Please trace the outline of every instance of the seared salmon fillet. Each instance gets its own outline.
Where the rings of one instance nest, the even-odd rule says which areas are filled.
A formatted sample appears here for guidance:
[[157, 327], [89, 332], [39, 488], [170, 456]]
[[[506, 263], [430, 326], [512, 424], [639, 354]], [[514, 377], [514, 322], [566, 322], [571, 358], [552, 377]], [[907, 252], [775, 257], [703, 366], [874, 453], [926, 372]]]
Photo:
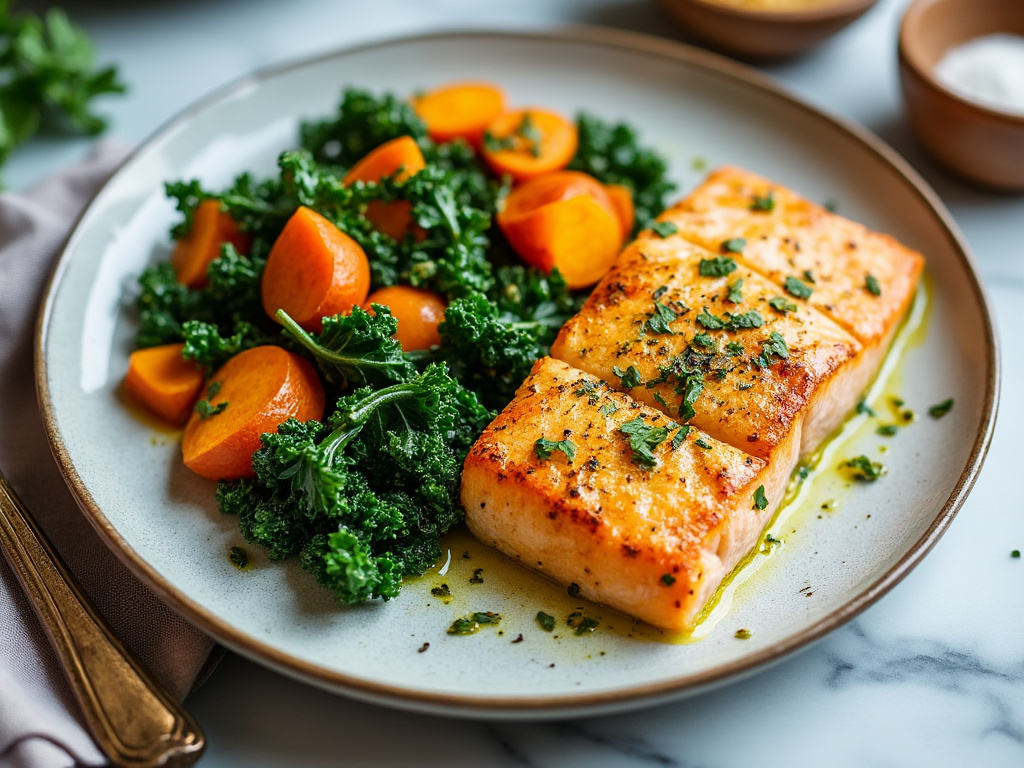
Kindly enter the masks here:
[[[874, 374], [860, 365], [861, 343], [804, 301], [794, 301], [778, 286], [752, 270], [676, 237], [640, 239], [628, 247], [576, 316], [565, 324], [551, 349], [551, 355], [630, 392], [636, 398], [757, 457], [787, 466], [790, 472], [799, 455], [813, 451], [821, 440], [839, 425]], [[842, 392], [839, 409], [830, 407], [836, 400], [832, 391]]]
[[[782, 496], [779, 488], [767, 492], [761, 509], [755, 498], [758, 488], [768, 483], [766, 462], [676, 422], [588, 374], [549, 357], [539, 360], [509, 406], [492, 422], [468, 454], [462, 477], [462, 498], [469, 527], [480, 540], [564, 584], [576, 583], [584, 597], [614, 606], [656, 626], [677, 629], [686, 628], [723, 579], [754, 544]], [[570, 443], [547, 453], [537, 440]]]
[[[844, 421], [876, 374], [901, 319], [912, 302], [924, 259], [892, 239], [828, 212], [780, 186], [740, 170], [727, 167], [712, 174], [694, 193], [659, 217], [662, 227], [645, 232], [624, 250], [578, 314], [565, 323], [546, 358], [538, 362], [512, 402], [485, 431], [467, 457], [462, 480], [462, 499], [470, 529], [482, 540], [564, 584], [577, 583], [583, 594], [663, 628], [687, 628], [726, 576], [756, 543], [801, 457], [813, 452]], [[652, 456], [643, 454], [643, 439], [656, 431]]]
[[[799, 280], [811, 291], [809, 302], [869, 347], [877, 343], [887, 347], [893, 331], [911, 303], [924, 263], [923, 257], [887, 235], [870, 231], [863, 225], [834, 214], [782, 186], [738, 168], [726, 167], [713, 171], [697, 189], [658, 218], [675, 224], [681, 236], [716, 253], [725, 241], [741, 239], [746, 242], [734, 258], [784, 287], [787, 278]], [[872, 279], [878, 292], [872, 292]]]

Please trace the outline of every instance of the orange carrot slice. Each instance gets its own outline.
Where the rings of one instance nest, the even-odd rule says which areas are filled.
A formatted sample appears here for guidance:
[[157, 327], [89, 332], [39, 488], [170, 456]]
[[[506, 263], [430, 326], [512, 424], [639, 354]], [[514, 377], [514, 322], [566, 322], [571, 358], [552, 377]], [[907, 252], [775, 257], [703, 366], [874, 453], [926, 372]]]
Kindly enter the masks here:
[[504, 93], [499, 87], [485, 82], [459, 82], [443, 86], [415, 98], [412, 103], [415, 110], [427, 126], [429, 136], [437, 143], [449, 142], [457, 138], [462, 138], [475, 148], [480, 149], [484, 132], [489, 124], [503, 112], [505, 107]]
[[239, 353], [212, 375], [206, 396], [209, 407], [204, 412], [194, 411], [185, 428], [182, 444], [184, 463], [192, 471], [206, 478], [231, 480], [255, 476], [252, 466], [252, 455], [260, 446], [260, 435], [266, 432], [276, 432], [279, 424], [291, 417], [304, 421], [322, 418], [325, 398], [322, 386], [312, 365], [303, 358], [276, 346], [260, 346]]
[[[415, 140], [409, 136], [402, 136], [387, 142], [374, 149], [349, 170], [341, 182], [347, 186], [359, 181], [376, 182], [384, 177], [394, 175], [397, 181], [403, 181], [425, 168], [425, 160]], [[397, 240], [403, 239], [411, 224], [411, 204], [406, 201], [385, 202], [373, 201], [367, 206], [366, 217], [376, 229]]]
[[549, 273], [557, 266], [571, 288], [581, 288], [592, 284], [601, 278], [614, 261], [622, 244], [623, 232], [619, 217], [603, 186], [593, 178], [583, 173], [564, 171], [535, 178], [514, 189], [506, 199], [504, 209], [497, 214], [498, 224], [512, 247], [526, 262]]
[[265, 311], [273, 318], [278, 309], [283, 309], [303, 328], [312, 332], [320, 332], [324, 316], [349, 313], [353, 305], [360, 305], [368, 294], [370, 282], [369, 264], [364, 252], [358, 243], [321, 215], [306, 207], [300, 207], [287, 222], [271, 249], [261, 282], [262, 301]]
[[437, 327], [443, 320], [447, 305], [443, 297], [430, 291], [409, 286], [392, 286], [379, 289], [368, 296], [363, 308], [372, 313], [372, 304], [387, 306], [398, 321], [398, 328], [394, 336], [400, 343], [404, 351], [425, 350], [442, 343]]
[[250, 243], [250, 238], [248, 234], [241, 231], [229, 214], [221, 210], [219, 200], [209, 199], [200, 203], [193, 216], [192, 225], [187, 235], [176, 243], [171, 259], [178, 281], [192, 288], [201, 288], [207, 284], [207, 271], [210, 264], [219, 255], [223, 244], [229, 242], [241, 253], [247, 253]]
[[175, 343], [135, 350], [130, 356], [124, 383], [126, 392], [133, 400], [142, 405], [168, 423], [180, 426], [186, 422], [203, 386], [203, 370], [192, 361], [182, 358], [183, 343]]
[[604, 188], [618, 216], [623, 233], [623, 239], [627, 238], [632, 231], [635, 224], [635, 210], [632, 192], [628, 187], [618, 184], [605, 184]]
[[483, 144], [483, 156], [490, 168], [498, 175], [508, 174], [517, 182], [563, 168], [568, 165], [577, 150], [578, 138], [576, 126], [564, 117], [554, 112], [541, 109], [529, 108], [504, 113], [490, 123], [485, 133]]

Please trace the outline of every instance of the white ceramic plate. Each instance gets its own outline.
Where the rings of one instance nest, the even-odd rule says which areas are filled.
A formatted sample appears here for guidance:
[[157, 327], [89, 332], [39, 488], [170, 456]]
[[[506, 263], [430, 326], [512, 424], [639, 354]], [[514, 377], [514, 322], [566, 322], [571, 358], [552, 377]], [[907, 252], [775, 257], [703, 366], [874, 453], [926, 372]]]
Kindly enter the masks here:
[[[992, 432], [997, 388], [997, 353], [986, 302], [964, 247], [942, 205], [905, 163], [866, 132], [822, 115], [747, 68], [683, 46], [643, 37], [590, 30], [547, 34], [464, 33], [435, 35], [375, 44], [255, 75], [213, 96], [160, 131], [117, 172], [84, 213], [56, 269], [43, 309], [37, 359], [40, 398], [55, 453], [86, 513], [112, 548], [171, 605], [227, 646], [284, 672], [336, 691], [412, 709], [470, 716], [535, 717], [613, 711], [687, 695], [760, 668], [811, 642], [863, 610], [913, 568], [944, 531], [973, 483]], [[278, 152], [295, 144], [298, 121], [331, 113], [345, 85], [402, 93], [469, 76], [503, 84], [513, 104], [549, 106], [570, 114], [582, 109], [639, 126], [644, 140], [666, 153], [683, 192], [699, 180], [694, 161], [737, 164], [783, 183], [816, 200], [838, 199], [841, 211], [926, 253], [932, 288], [926, 335], [908, 347], [889, 387], [922, 415], [928, 405], [953, 397], [957, 405], [942, 421], [924, 417], [889, 441], [864, 422], [827, 462], [892, 446], [883, 458], [890, 473], [873, 485], [844, 489], [826, 475], [812, 485], [801, 506], [772, 529], [786, 543], [754, 559], [761, 566], [702, 628], [699, 642], [675, 643], [598, 606], [585, 606], [602, 624], [588, 636], [543, 632], [533, 618], [540, 609], [562, 620], [575, 605], [562, 590], [456, 535], [449, 571], [409, 583], [400, 598], [388, 603], [341, 609], [294, 563], [272, 563], [252, 548], [254, 568], [240, 573], [227, 560], [230, 546], [243, 544], [234, 520], [218, 513], [211, 484], [182, 468], [177, 437], [156, 432], [125, 408], [118, 394], [135, 328], [127, 297], [144, 265], [169, 253], [168, 228], [176, 217], [161, 188], [165, 180], [199, 177], [211, 188], [226, 186], [242, 170], [271, 173]], [[467, 638], [445, 634], [453, 619], [476, 609], [503, 613], [503, 624]], [[444, 581], [455, 596], [447, 605], [429, 592]], [[840, 499], [838, 510], [819, 513], [822, 501]], [[740, 628], [753, 632], [747, 641], [734, 637]], [[481, 566], [483, 585], [468, 581]]]

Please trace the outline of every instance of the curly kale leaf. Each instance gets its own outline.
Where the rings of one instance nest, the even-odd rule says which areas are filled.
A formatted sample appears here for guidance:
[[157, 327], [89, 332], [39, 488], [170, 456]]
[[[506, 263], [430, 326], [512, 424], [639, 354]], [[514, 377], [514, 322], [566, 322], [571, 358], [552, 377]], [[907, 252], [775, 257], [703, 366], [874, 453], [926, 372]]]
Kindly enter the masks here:
[[397, 322], [387, 307], [374, 305], [375, 316], [358, 307], [353, 307], [351, 314], [323, 318], [323, 330], [317, 336], [306, 332], [282, 309], [276, 315], [284, 328], [312, 357], [326, 380], [341, 387], [370, 385], [379, 386], [405, 381], [416, 375], [416, 369], [403, 352], [400, 343], [393, 337], [397, 329]]
[[345, 89], [336, 117], [328, 120], [305, 122], [300, 129], [300, 140], [302, 148], [309, 151], [318, 162], [348, 168], [373, 149], [389, 140], [405, 135], [420, 139], [426, 136], [426, 126], [407, 102], [389, 93], [378, 97], [366, 91], [355, 89]]
[[470, 444], [490, 415], [441, 365], [434, 364], [410, 380], [379, 389], [364, 387], [341, 399], [327, 424], [287, 421], [274, 433], [265, 434], [252, 462], [257, 479], [221, 484], [217, 495], [222, 511], [239, 514], [240, 528], [248, 541], [263, 545], [274, 559], [299, 554], [300, 564], [347, 605], [374, 597], [391, 598], [398, 593], [402, 574], [420, 574], [440, 555], [439, 538], [462, 517], [458, 491], [460, 468]]
[[667, 177], [667, 163], [653, 150], [641, 147], [635, 130], [626, 124], [610, 124], [584, 112], [577, 117], [579, 144], [576, 155], [570, 163], [569, 168], [587, 173], [607, 184], [621, 184], [632, 190], [636, 219], [635, 232], [645, 228], [665, 208], [665, 197], [677, 187]]
[[249, 323], [243, 321], [235, 324], [233, 328], [234, 332], [227, 336], [222, 335], [217, 325], [197, 320], [188, 320], [182, 324], [182, 333], [185, 343], [182, 353], [183, 357], [194, 361], [208, 372], [212, 372], [225, 363], [228, 359], [241, 352], [267, 342], [267, 335], [264, 331]]

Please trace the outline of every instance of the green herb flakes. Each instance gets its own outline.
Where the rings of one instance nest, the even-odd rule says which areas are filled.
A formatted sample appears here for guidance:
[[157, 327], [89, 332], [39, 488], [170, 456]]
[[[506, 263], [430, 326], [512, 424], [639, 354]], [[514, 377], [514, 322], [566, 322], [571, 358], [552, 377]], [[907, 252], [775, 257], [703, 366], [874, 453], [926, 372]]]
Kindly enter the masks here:
[[731, 315], [729, 319], [729, 330], [757, 328], [762, 326], [764, 323], [763, 317], [755, 310], [749, 310], [747, 312], [735, 315]]
[[555, 626], [556, 621], [554, 617], [540, 610], [535, 617], [537, 622], [544, 631], [548, 632], [552, 632]]
[[662, 297], [669, 290], [667, 285], [662, 285], [653, 292], [652, 298], [656, 301]]
[[873, 462], [866, 456], [860, 455], [844, 463], [842, 467], [849, 468], [855, 470], [854, 479], [866, 482], [873, 482], [880, 478], [885, 472], [883, 465], [877, 462]]
[[720, 244], [720, 248], [723, 253], [734, 253], [741, 254], [746, 246], [747, 242], [744, 238], [733, 238], [724, 241]]
[[703, 437], [700, 437], [695, 440], [695, 445], [705, 450], [712, 450], [712, 445], [706, 442]]
[[805, 300], [809, 298], [813, 292], [811, 288], [799, 278], [788, 276], [784, 282], [784, 287], [787, 292], [796, 298]]
[[816, 280], [811, 270], [806, 268], [803, 272], [803, 277], [808, 283], [815, 284]]
[[744, 278], [740, 278], [729, 284], [727, 288], [727, 293], [726, 300], [737, 305], [743, 301], [742, 288], [744, 282]]
[[714, 338], [709, 334], [705, 332], [700, 332], [693, 337], [692, 344], [705, 350], [712, 351], [716, 350], [716, 344]]
[[570, 598], [576, 599], [580, 596], [581, 588], [577, 583], [573, 582], [567, 587], [567, 592]]
[[481, 584], [485, 582], [482, 576], [484, 569], [482, 568], [475, 569], [473, 574], [469, 581], [472, 584]]
[[502, 618], [501, 614], [489, 611], [487, 612], [475, 612], [468, 616], [457, 619], [453, 622], [447, 631], [448, 634], [455, 635], [468, 635], [477, 633], [481, 628], [482, 625], [496, 625], [500, 624]]
[[742, 344], [732, 341], [734, 342], [728, 342], [725, 346], [725, 350], [731, 357], [738, 357], [743, 355], [745, 350]]
[[709, 330], [725, 330], [728, 326], [727, 321], [708, 312], [706, 306], [696, 318], [696, 322]]
[[935, 419], [942, 418], [952, 410], [955, 401], [951, 398], [930, 407], [929, 406], [928, 412], [931, 417]]
[[856, 407], [856, 412], [859, 414], [865, 414], [871, 417], [876, 417], [877, 415], [875, 411], [862, 399], [858, 403]]
[[247, 570], [249, 563], [249, 556], [247, 552], [244, 548], [238, 546], [234, 546], [229, 549], [228, 558], [230, 563], [239, 570]]
[[622, 424], [619, 429], [623, 433], [629, 437], [632, 454], [632, 459], [635, 464], [648, 468], [653, 468], [658, 464], [653, 452], [657, 447], [667, 439], [670, 430], [666, 427], [659, 427], [648, 424], [644, 421], [642, 416], [638, 416], [633, 419]]
[[642, 380], [638, 370], [635, 366], [631, 365], [624, 371], [617, 366], [613, 366], [613, 374], [620, 378], [620, 386], [624, 389], [630, 389], [638, 387], [642, 384]]
[[777, 357], [781, 359], [787, 359], [789, 355], [788, 347], [784, 338], [777, 332], [772, 332], [768, 338], [762, 342], [762, 354], [753, 359], [754, 364], [761, 368], [770, 368], [773, 363], [772, 357]]
[[574, 445], [570, 439], [566, 439], [559, 441], [553, 441], [543, 438], [539, 438], [534, 445], [534, 450], [539, 460], [548, 460], [553, 452], [558, 451], [562, 453], [571, 465], [576, 455], [576, 450]]
[[617, 412], [619, 409], [618, 405], [613, 402], [609, 402], [599, 408], [599, 413], [605, 416], [609, 416]]
[[204, 420], [222, 413], [228, 406], [228, 401], [223, 401], [214, 406], [210, 401], [218, 394], [223, 384], [217, 380], [209, 384], [205, 398], [198, 401], [195, 406], [195, 410], [199, 415], [202, 420]]
[[1015, 559], [1020, 559], [1021, 557], [1021, 551], [1016, 549], [1011, 551], [1011, 557]]
[[681, 426], [670, 442], [670, 446], [672, 450], [676, 450], [685, 440], [693, 428], [687, 425]]
[[798, 311], [798, 306], [797, 305], [780, 296], [770, 298], [768, 302], [771, 307], [783, 314], [789, 312]]
[[655, 300], [653, 313], [646, 323], [646, 327], [650, 332], [658, 334], [675, 334], [669, 325], [679, 317], [679, 313], [666, 305]]
[[703, 277], [724, 277], [731, 273], [737, 269], [737, 264], [733, 259], [726, 257], [714, 257], [709, 259], [701, 259], [699, 266], [699, 274]]
[[753, 508], [759, 510], [763, 510], [767, 508], [769, 501], [766, 496], [764, 485], [760, 485], [755, 491], [753, 495]]
[[749, 207], [750, 211], [769, 212], [774, 211], [775, 205], [774, 193], [773, 190], [769, 190], [764, 196], [759, 195], [755, 195]]
[[600, 625], [597, 620], [587, 616], [580, 611], [575, 611], [569, 615], [566, 621], [567, 625], [574, 630], [575, 635], [580, 636], [591, 633]]
[[743, 640], [747, 640], [751, 638], [753, 633], [747, 629], [738, 629], [733, 636], [737, 639]]
[[889, 437], [895, 436], [898, 432], [899, 428], [897, 425], [888, 424], [879, 426], [876, 430], [877, 434], [882, 436]]
[[677, 225], [669, 221], [657, 221], [650, 224], [650, 229], [657, 235], [662, 238], [664, 238], [678, 233], [678, 229]]
[[666, 587], [670, 587], [676, 583], [677, 579], [670, 573], [666, 573], [661, 576], [660, 580]]
[[880, 296], [882, 292], [881, 287], [877, 279], [872, 274], [867, 274], [865, 278], [865, 288], [874, 296]]
[[439, 586], [431, 588], [431, 595], [435, 597], [444, 599], [446, 601], [451, 598], [450, 586], [446, 583], [443, 583]]

